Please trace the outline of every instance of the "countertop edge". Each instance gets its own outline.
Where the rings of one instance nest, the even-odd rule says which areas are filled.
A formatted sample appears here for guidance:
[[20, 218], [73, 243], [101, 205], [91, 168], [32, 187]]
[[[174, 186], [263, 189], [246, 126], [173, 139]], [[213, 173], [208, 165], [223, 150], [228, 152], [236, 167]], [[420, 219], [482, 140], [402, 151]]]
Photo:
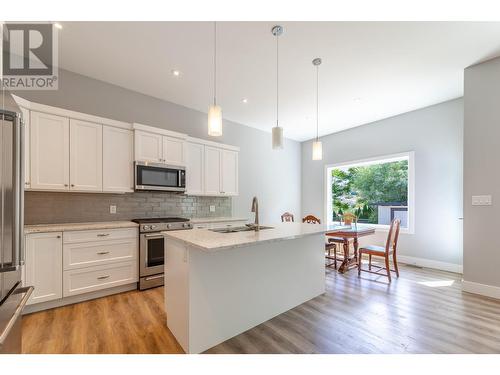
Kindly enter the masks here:
[[73, 231], [96, 230], [109, 229], [132, 228], [136, 228], [140, 225], [131, 221], [117, 221], [115, 222], [99, 222], [77, 223], [69, 223], [47, 224], [29, 224], [24, 226], [24, 234], [40, 233], [61, 232]]
[[217, 217], [209, 218], [211, 217], [207, 217], [205, 218], [194, 218], [190, 219], [191, 223], [195, 224], [206, 223], [228, 222], [244, 221], [248, 221], [249, 219], [248, 218], [238, 217]]
[[215, 252], [225, 250], [262, 244], [272, 242], [277, 242], [296, 239], [314, 235], [323, 234], [327, 232], [326, 228], [325, 230], [315, 232], [307, 233], [303, 233], [276, 238], [266, 239], [255, 241], [248, 242], [244, 242], [237, 244], [224, 246], [212, 247], [206, 247], [199, 245], [187, 240], [181, 239], [172, 235], [170, 235], [168, 231], [160, 232], [166, 237], [178, 241], [196, 248], [208, 253]]

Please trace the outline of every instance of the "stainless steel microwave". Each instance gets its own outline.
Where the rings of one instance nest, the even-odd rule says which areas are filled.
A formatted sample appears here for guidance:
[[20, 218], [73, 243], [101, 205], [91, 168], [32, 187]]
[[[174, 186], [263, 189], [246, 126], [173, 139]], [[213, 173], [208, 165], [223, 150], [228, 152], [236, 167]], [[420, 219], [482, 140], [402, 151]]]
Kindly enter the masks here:
[[185, 173], [185, 167], [168, 165], [157, 163], [141, 162], [137, 161], [135, 164], [135, 191], [167, 191], [184, 192], [186, 188], [185, 185], [186, 178]]

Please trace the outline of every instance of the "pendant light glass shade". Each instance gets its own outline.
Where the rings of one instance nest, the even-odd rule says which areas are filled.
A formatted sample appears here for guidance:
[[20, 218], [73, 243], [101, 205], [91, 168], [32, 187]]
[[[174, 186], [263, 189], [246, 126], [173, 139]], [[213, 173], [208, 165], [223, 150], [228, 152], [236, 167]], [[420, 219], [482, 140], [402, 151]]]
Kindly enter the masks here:
[[283, 128], [278, 126], [272, 128], [272, 148], [275, 149], [283, 149]]
[[209, 107], [208, 114], [208, 135], [211, 136], [222, 136], [222, 111], [220, 106], [216, 105], [212, 105]]
[[320, 141], [315, 141], [313, 142], [312, 151], [312, 160], [322, 160], [322, 142]]

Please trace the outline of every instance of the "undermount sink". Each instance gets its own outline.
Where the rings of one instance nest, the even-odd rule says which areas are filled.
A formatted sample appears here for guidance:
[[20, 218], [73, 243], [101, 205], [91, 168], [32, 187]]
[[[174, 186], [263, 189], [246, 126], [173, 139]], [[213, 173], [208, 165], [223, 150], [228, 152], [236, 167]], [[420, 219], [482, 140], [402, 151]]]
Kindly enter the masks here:
[[[256, 231], [256, 227], [254, 226], [242, 226], [240, 227], [230, 227], [226, 228], [208, 229], [211, 231], [219, 233], [234, 233], [241, 232]], [[265, 226], [259, 226], [259, 230], [272, 229], [273, 229], [273, 227]]]

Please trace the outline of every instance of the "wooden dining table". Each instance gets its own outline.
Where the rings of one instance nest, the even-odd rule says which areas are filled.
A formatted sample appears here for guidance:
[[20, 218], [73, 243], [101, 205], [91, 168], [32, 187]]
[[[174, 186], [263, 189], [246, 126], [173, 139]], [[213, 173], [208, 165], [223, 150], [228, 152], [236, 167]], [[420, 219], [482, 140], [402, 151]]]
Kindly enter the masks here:
[[[352, 225], [348, 226], [336, 224], [331, 224], [327, 226], [326, 236], [341, 238], [343, 239], [343, 243], [344, 259], [338, 270], [339, 273], [346, 273], [350, 268], [357, 267], [358, 257], [358, 245], [359, 247], [358, 238], [375, 234], [375, 227]], [[349, 250], [349, 242], [352, 238], [353, 241], [354, 253], [352, 257], [350, 257]]]

